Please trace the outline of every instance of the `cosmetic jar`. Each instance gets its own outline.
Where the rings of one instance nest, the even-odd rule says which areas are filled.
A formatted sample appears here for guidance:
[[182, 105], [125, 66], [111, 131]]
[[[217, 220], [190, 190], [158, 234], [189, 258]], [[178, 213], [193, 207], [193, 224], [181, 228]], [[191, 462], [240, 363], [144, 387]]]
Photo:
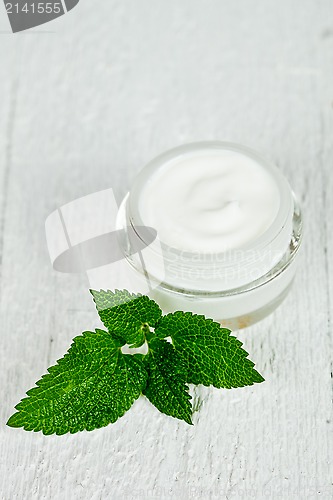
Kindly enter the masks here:
[[[202, 142], [181, 146], [159, 156], [141, 170], [121, 205], [117, 217], [121, 248], [131, 272], [134, 282], [148, 284], [148, 293], [160, 306], [165, 313], [181, 310], [205, 315], [232, 329], [239, 329], [255, 323], [273, 311], [282, 301], [290, 290], [296, 270], [297, 257], [302, 237], [302, 222], [300, 208], [288, 183], [280, 170], [256, 152], [241, 145], [224, 142]], [[154, 240], [147, 238], [147, 228], [154, 231]], [[137, 247], [145, 248], [138, 253]]]

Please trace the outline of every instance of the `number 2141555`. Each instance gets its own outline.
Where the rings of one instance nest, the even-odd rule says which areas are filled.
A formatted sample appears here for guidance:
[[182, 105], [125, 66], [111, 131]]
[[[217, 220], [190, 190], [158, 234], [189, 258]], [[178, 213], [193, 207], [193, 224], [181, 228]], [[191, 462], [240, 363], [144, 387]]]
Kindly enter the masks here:
[[48, 3], [42, 2], [34, 3], [31, 4], [27, 3], [23, 4], [15, 3], [6, 3], [6, 9], [8, 14], [19, 13], [37, 13], [41, 14], [45, 13], [52, 14], [52, 13], [56, 14], [60, 14], [62, 11], [62, 7], [61, 2], [56, 3], [46, 2]]

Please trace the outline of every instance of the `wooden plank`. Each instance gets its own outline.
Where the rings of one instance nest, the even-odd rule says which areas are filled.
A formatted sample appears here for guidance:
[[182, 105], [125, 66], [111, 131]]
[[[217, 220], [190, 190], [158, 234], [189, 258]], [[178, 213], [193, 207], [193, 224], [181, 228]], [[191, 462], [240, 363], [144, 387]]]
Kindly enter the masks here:
[[48, 259], [43, 224], [49, 213], [70, 200], [112, 186], [119, 201], [141, 167], [157, 154], [180, 143], [203, 139], [224, 139], [243, 143], [262, 151], [284, 171], [302, 202], [305, 221], [305, 238], [297, 279], [292, 293], [272, 317], [238, 334], [267, 380], [263, 385], [230, 391], [201, 388], [195, 390], [195, 400], [202, 403], [193, 427], [161, 415], [143, 398], [116, 424], [98, 431], [71, 436], [47, 437], [1, 426], [0, 453], [0, 498], [88, 499], [113, 498], [211, 498], [332, 498], [332, 319], [333, 301], [332, 254], [333, 178], [332, 94], [333, 8], [331, 0], [267, 0], [238, 0], [234, 2], [187, 0], [181, 2], [113, 0], [108, 2], [82, 2], [71, 12], [48, 26], [52, 33], [0, 35], [1, 76], [0, 81], [0, 158], [1, 324], [0, 351], [1, 422], [5, 423], [15, 404], [49, 366], [65, 352], [73, 336], [99, 325], [84, 277], [53, 272]]

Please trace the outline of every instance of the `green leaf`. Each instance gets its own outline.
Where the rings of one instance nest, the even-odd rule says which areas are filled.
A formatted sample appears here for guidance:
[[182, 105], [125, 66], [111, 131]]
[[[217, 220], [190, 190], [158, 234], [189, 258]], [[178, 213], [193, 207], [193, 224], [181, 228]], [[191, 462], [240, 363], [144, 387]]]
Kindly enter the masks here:
[[263, 377], [254, 369], [254, 363], [247, 358], [248, 354], [242, 347], [242, 343], [230, 334], [230, 330], [224, 328], [218, 323], [201, 315], [197, 315], [187, 312], [178, 311], [162, 317], [154, 331], [159, 338], [171, 337], [174, 347], [186, 362], [188, 374], [186, 382], [195, 384], [212, 385], [218, 388], [232, 388], [241, 387], [264, 381]]
[[156, 303], [147, 296], [132, 294], [125, 290], [113, 292], [109, 290], [106, 291], [102, 290], [99, 291], [91, 290], [99, 315], [103, 323], [108, 330], [113, 332], [123, 339], [123, 343], [129, 344], [133, 347], [140, 347], [145, 341], [145, 330], [149, 327], [154, 327], [159, 319], [162, 315], [162, 311]]
[[[109, 331], [86, 332], [75, 338], [67, 354], [38, 381], [35, 387], [27, 392], [27, 396], [16, 407], [17, 412], [8, 419], [7, 425], [50, 434], [54, 433], [58, 435], [99, 428], [114, 422], [124, 414], [142, 392], [161, 412], [192, 424], [191, 398], [187, 384], [192, 383], [228, 388], [246, 386], [264, 380], [254, 367], [240, 341], [231, 336], [231, 332], [212, 320], [192, 313], [179, 311], [162, 317], [162, 311], [150, 297], [132, 294], [125, 291], [91, 291], [101, 318]], [[149, 348], [148, 354], [123, 354], [121, 348], [126, 343], [134, 347], [140, 347], [146, 340]], [[166, 341], [165, 337], [171, 337], [172, 343]]]
[[189, 424], [192, 424], [191, 418], [192, 412], [190, 399], [192, 398], [188, 393], [188, 388], [185, 383], [186, 381], [186, 367], [182, 359], [171, 344], [164, 340], [159, 340], [155, 338], [149, 342], [149, 353], [145, 357], [145, 363], [148, 374], [148, 381], [143, 393], [158, 410], [167, 415], [184, 420]]
[[57, 434], [74, 433], [85, 429], [89, 431], [102, 427], [114, 422], [126, 412], [140, 395], [147, 382], [147, 374], [140, 356], [126, 355], [121, 352], [119, 341], [103, 330], [96, 330], [96, 332], [86, 332], [75, 338], [67, 354], [48, 370], [48, 373], [37, 382], [36, 387], [27, 392], [28, 397], [24, 399], [16, 406], [17, 412], [11, 416], [7, 424], [12, 427], [22, 427], [26, 430], [41, 431], [45, 434]]

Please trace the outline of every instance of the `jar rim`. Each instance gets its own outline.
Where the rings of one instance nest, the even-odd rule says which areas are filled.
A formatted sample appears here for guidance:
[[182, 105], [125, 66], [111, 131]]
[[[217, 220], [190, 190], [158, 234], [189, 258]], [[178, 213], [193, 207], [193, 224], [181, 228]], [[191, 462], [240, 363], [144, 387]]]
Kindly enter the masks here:
[[[293, 210], [293, 200], [291, 188], [287, 180], [277, 167], [258, 152], [246, 146], [231, 142], [221, 141], [199, 141], [185, 144], [169, 150], [163, 153], [152, 160], [140, 171], [135, 180], [130, 191], [128, 200], [130, 212], [130, 219], [133, 227], [144, 226], [146, 222], [142, 220], [140, 212], [138, 208], [142, 189], [152, 174], [170, 162], [185, 157], [189, 157], [200, 152], [225, 151], [230, 151], [242, 154], [250, 158], [255, 161], [271, 174], [277, 185], [280, 197], [280, 202], [279, 209], [274, 220], [257, 238], [240, 246], [236, 251], [260, 251], [277, 238], [286, 225], [286, 221], [292, 216]], [[188, 258], [199, 253], [202, 255], [208, 255], [213, 252], [203, 252], [183, 250], [168, 245], [164, 242], [160, 241], [162, 248], [171, 250], [175, 254], [181, 255]], [[218, 257], [224, 255], [225, 251], [213, 253]], [[139, 237], [144, 240], [139, 233]]]

